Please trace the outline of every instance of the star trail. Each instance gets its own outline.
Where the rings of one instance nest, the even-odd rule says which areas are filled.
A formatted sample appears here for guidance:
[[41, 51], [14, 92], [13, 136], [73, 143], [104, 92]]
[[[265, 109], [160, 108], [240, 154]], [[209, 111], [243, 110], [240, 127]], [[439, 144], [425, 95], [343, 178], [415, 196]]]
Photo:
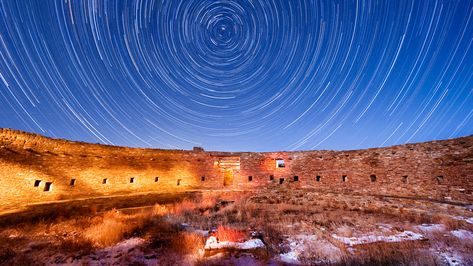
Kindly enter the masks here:
[[356, 149], [458, 137], [473, 134], [473, 0], [444, 1], [415, 0], [403, 1], [286, 1], [183, 1], [165, 0], [113, 1], [87, 0], [76, 1], [2, 0], [0, 6], [0, 126], [30, 131], [53, 137], [124, 146], [188, 149], [200, 145], [207, 150], [246, 151], [304, 150], [313, 149]]

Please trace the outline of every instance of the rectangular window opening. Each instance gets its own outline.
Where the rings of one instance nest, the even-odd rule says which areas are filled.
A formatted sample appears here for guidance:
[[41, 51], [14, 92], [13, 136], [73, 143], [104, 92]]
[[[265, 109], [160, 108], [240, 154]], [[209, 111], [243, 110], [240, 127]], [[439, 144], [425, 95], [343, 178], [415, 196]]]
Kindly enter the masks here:
[[250, 181], [250, 183], [253, 179], [253, 177], [252, 176], [248, 176], [248, 181]]
[[159, 177], [155, 177], [155, 178], [154, 182], [158, 182], [159, 181]]
[[370, 178], [371, 182], [376, 182], [377, 179], [376, 175], [370, 175]]
[[294, 181], [297, 182], [299, 181], [299, 177], [298, 176], [294, 176]]
[[34, 187], [39, 187], [41, 182], [41, 180], [35, 180], [34, 185]]
[[70, 182], [70, 186], [75, 186], [76, 180], [77, 179], [71, 179]]
[[45, 191], [51, 191], [52, 189], [52, 182], [45, 182], [44, 192]]
[[274, 180], [274, 175], [270, 175], [269, 180], [272, 181]]
[[283, 184], [284, 182], [284, 178], [280, 178], [279, 180], [279, 184]]
[[135, 179], [136, 178], [132, 177], [130, 179], [130, 183], [134, 183]]
[[177, 186], [180, 186], [181, 182], [181, 179], [177, 179]]
[[402, 181], [403, 183], [407, 183], [408, 181], [408, 177], [409, 176], [406, 175], [402, 176]]
[[316, 181], [319, 182], [321, 181], [321, 176], [317, 175], [319, 176], [316, 176]]
[[102, 182], [102, 184], [107, 184], [108, 183], [108, 179], [106, 178], [104, 178]]
[[342, 182], [346, 182], [348, 178], [347, 175], [342, 175]]
[[285, 167], [285, 163], [283, 159], [277, 159], [276, 162], [276, 168], [283, 168]]
[[202, 176], [201, 179], [201, 181], [205, 181], [205, 176]]

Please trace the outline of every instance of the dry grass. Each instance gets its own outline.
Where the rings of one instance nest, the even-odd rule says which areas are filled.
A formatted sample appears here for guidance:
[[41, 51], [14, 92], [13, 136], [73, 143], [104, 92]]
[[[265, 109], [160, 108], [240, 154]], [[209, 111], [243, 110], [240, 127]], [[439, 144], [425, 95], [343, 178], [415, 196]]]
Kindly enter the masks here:
[[121, 212], [113, 210], [95, 214], [79, 215], [65, 214], [54, 218], [38, 219], [4, 225], [0, 231], [0, 240], [4, 237], [7, 244], [0, 247], [0, 264], [22, 264], [20, 260], [22, 249], [35, 242], [32, 253], [21, 258], [24, 262], [40, 254], [64, 253], [68, 256], [84, 256], [99, 248], [110, 246], [131, 237], [145, 238], [146, 242], [142, 248], [154, 254], [160, 254], [158, 264], [163, 265], [179, 265], [185, 263], [192, 264], [198, 262], [205, 265], [205, 260], [200, 253], [206, 239], [201, 235], [187, 230], [180, 224], [185, 223], [196, 229], [213, 231], [220, 241], [242, 241], [251, 232], [261, 238], [267, 247], [264, 255], [254, 255], [260, 262], [290, 251], [287, 241], [287, 236], [300, 235], [316, 235], [319, 240], [334, 244], [339, 251], [323, 250], [317, 245], [311, 245], [304, 257], [304, 263], [313, 264], [315, 260], [327, 257], [338, 257], [342, 265], [434, 265], [439, 263], [438, 257], [433, 256], [429, 249], [441, 248], [443, 244], [456, 251], [466, 253], [473, 248], [473, 244], [458, 239], [452, 236], [446, 237], [444, 232], [429, 235], [430, 240], [421, 243], [412, 241], [393, 244], [379, 243], [357, 246], [354, 255], [348, 252], [345, 245], [333, 240], [332, 234], [347, 237], [379, 231], [378, 225], [391, 225], [393, 233], [405, 230], [415, 230], [416, 226], [423, 223], [440, 223], [445, 225], [447, 230], [464, 229], [473, 230], [472, 226], [452, 217], [467, 215], [457, 208], [439, 207], [432, 203], [400, 199], [387, 201], [382, 199], [349, 195], [325, 194], [312, 191], [295, 191], [269, 190], [259, 191], [257, 195], [232, 193], [222, 194], [204, 194], [199, 196], [182, 198], [178, 201], [163, 202], [144, 209], [133, 209]]
[[194, 201], [190, 200], [184, 200], [180, 202], [172, 205], [169, 208], [169, 214], [177, 215], [181, 215], [192, 211], [197, 208], [198, 204]]
[[128, 222], [118, 215], [113, 212], [105, 215], [101, 221], [89, 227], [84, 233], [85, 238], [93, 242], [97, 246], [108, 246], [114, 244], [118, 242], [122, 239], [125, 234], [129, 234], [134, 228]]
[[353, 229], [352, 227], [345, 224], [341, 224], [343, 225], [339, 225], [335, 230], [335, 231], [337, 234], [337, 235], [345, 237], [352, 237], [353, 235]]
[[152, 215], [157, 216], [163, 216], [169, 213], [169, 209], [166, 206], [158, 204], [155, 204], [153, 207], [152, 211]]
[[388, 266], [393, 265], [439, 265], [440, 261], [430, 253], [425, 250], [421, 242], [407, 241], [406, 242], [394, 243], [375, 243], [363, 246], [364, 247], [358, 249], [358, 252], [353, 255], [348, 254], [342, 258], [340, 265], [384, 265]]
[[4, 246], [0, 247], [0, 264], [5, 264], [11, 260], [17, 255], [15, 251], [15, 250], [10, 247], [7, 247]]
[[178, 254], [192, 254], [196, 255], [203, 251], [203, 247], [205, 243], [205, 238], [201, 235], [189, 232], [180, 232], [175, 237], [171, 239], [170, 248]]
[[433, 214], [432, 221], [435, 223], [441, 224], [445, 225], [446, 229], [449, 230], [455, 230], [460, 229], [468, 225], [465, 223], [467, 222], [456, 219], [455, 219], [449, 215], [441, 214], [435, 214], [434, 216]]
[[217, 228], [216, 233], [215, 231], [212, 235], [216, 237], [218, 241], [240, 242], [245, 240], [247, 237], [247, 233], [242, 231], [220, 225]]

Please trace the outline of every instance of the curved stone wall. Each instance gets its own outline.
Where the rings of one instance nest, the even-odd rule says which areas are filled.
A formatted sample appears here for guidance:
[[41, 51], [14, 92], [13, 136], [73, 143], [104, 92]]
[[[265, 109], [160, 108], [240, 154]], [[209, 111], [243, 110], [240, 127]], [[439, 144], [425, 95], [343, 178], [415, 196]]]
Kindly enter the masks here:
[[[311, 151], [255, 153], [207, 152], [197, 148], [192, 151], [127, 148], [54, 139], [10, 129], [0, 129], [0, 211], [17, 208], [27, 204], [60, 200], [143, 192], [169, 192], [202, 189], [255, 189], [265, 187], [284, 187], [288, 189], [311, 187], [324, 191], [416, 197], [467, 202], [473, 202], [473, 136], [455, 139], [372, 149], [347, 151]], [[278, 167], [278, 162], [285, 166]]]

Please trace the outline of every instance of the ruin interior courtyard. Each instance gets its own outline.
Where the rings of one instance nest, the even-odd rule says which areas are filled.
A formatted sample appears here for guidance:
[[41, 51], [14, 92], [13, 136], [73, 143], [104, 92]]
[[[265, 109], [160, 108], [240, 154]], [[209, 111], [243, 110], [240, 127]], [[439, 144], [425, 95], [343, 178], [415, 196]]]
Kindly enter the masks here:
[[432, 265], [467, 265], [473, 262], [473, 137], [351, 151], [239, 152], [207, 151], [199, 147], [189, 150], [167, 150], [118, 147], [47, 138], [39, 135], [8, 129], [0, 129], [0, 213], [0, 243], [0, 264], [48, 264], [52, 263], [81, 264], [211, 265], [234, 264], [242, 265], [290, 264], [314, 265], [405, 264]]
[[227, 266], [280, 265], [473, 266], [473, 0], [5, 0], [0, 0], [0, 266], [39, 265]]

